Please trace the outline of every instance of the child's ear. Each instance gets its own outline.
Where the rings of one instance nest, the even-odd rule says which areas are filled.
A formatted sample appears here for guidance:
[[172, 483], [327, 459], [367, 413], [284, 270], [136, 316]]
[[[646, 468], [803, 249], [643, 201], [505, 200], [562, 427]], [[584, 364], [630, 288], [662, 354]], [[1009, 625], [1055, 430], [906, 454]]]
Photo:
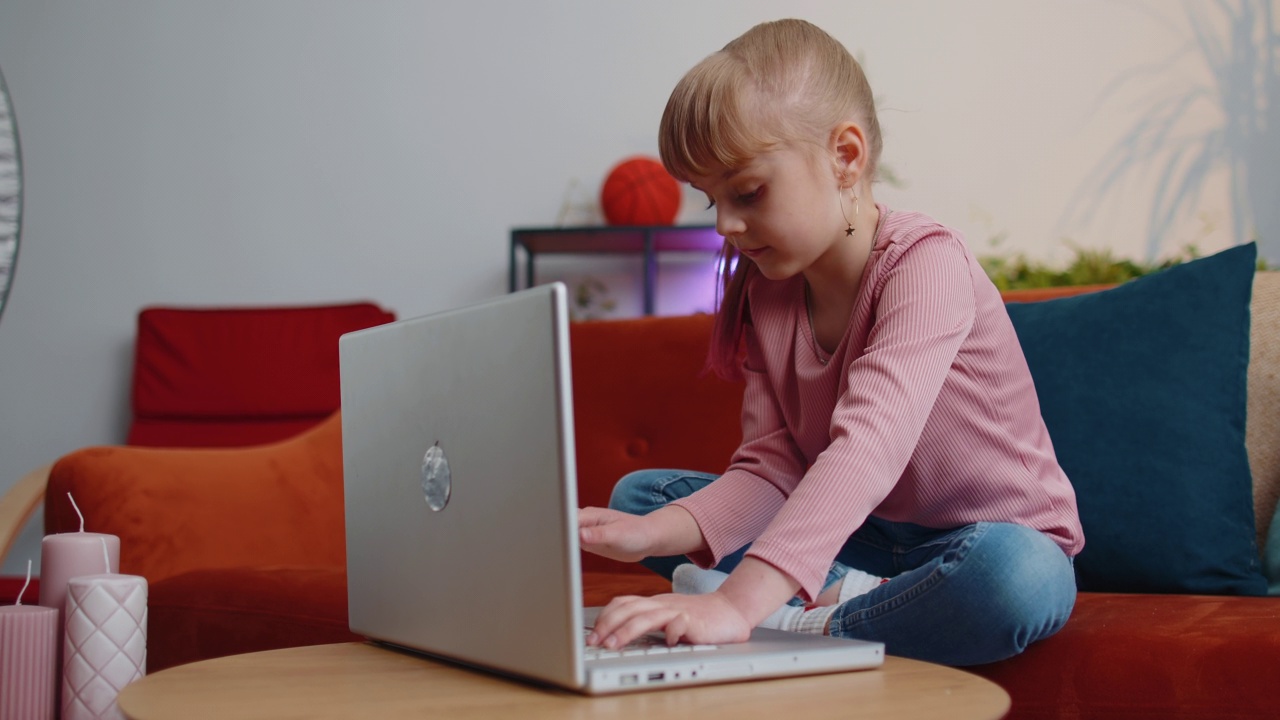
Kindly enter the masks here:
[[858, 185], [868, 163], [868, 145], [865, 134], [861, 126], [853, 122], [844, 122], [836, 127], [832, 134], [831, 147], [837, 168], [838, 178], [853, 185]]

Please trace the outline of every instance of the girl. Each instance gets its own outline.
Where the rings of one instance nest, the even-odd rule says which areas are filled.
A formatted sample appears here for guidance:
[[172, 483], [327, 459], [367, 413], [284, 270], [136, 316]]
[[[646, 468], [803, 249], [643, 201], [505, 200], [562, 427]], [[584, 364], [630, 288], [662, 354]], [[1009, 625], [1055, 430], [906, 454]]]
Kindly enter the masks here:
[[1057, 463], [1019, 342], [999, 296], [959, 234], [919, 214], [893, 211], [876, 203], [871, 189], [882, 144], [871, 91], [858, 64], [841, 44], [808, 22], [787, 20], [759, 25], [694, 67], [675, 88], [661, 120], [660, 153], [669, 172], [708, 195], [728, 259], [737, 261], [723, 285], [708, 364], [722, 374], [746, 377], [740, 446], [722, 477], [677, 471], [643, 471], [621, 479], [608, 509], [580, 510], [580, 538], [586, 550], [619, 560], [639, 561], [674, 578], [676, 594], [615, 599], [602, 613], [587, 642], [613, 649], [649, 631], [663, 631], [668, 642], [721, 643], [744, 641], [756, 625], [881, 641], [894, 654], [954, 665], [985, 663], [1008, 657], [1060, 629], [1072, 609], [1076, 592], [1072, 560], [1084, 544], [1072, 487]]

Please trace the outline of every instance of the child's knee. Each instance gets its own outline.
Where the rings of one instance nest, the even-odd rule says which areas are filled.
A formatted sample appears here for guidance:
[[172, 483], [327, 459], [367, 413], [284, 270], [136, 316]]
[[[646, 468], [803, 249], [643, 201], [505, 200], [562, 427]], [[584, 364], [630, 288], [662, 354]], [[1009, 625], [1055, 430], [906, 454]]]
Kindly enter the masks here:
[[632, 471], [624, 476], [615, 484], [609, 503], [609, 508], [632, 514], [644, 515], [662, 507], [673, 501], [689, 495], [713, 481], [716, 476], [695, 472], [666, 469]]
[[1056, 544], [1037, 531], [1014, 525], [1003, 525], [993, 528], [994, 535], [985, 539], [967, 560], [991, 573], [987, 580], [981, 603], [988, 615], [994, 635], [1003, 636], [1007, 653], [1017, 654], [1034, 642], [1056, 633], [1065, 623], [1074, 605], [1076, 593], [1074, 572], [1070, 561]]
[[629, 473], [618, 480], [613, 489], [609, 503], [611, 509], [638, 515], [645, 515], [667, 503], [660, 491], [662, 479], [670, 475], [670, 471], [641, 470]]

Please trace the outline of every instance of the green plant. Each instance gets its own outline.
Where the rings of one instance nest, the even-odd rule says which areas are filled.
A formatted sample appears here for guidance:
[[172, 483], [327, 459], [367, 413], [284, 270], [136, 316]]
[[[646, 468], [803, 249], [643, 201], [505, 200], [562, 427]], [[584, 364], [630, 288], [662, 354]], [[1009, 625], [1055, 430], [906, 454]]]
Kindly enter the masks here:
[[[1188, 261], [1200, 256], [1196, 247], [1189, 245], [1176, 255], [1161, 261], [1141, 262], [1116, 257], [1110, 249], [1086, 249], [1067, 243], [1074, 255], [1065, 267], [1055, 267], [1043, 262], [1030, 259], [1024, 254], [987, 254], [979, 257], [979, 262], [998, 289], [1007, 290], [1076, 285], [1117, 284]], [[992, 240], [992, 246], [999, 246], [1001, 237]]]
[[584, 277], [574, 286], [572, 294], [572, 305], [570, 309], [572, 319], [576, 321], [603, 318], [616, 309], [616, 303], [609, 295], [609, 287], [603, 282], [595, 277]]

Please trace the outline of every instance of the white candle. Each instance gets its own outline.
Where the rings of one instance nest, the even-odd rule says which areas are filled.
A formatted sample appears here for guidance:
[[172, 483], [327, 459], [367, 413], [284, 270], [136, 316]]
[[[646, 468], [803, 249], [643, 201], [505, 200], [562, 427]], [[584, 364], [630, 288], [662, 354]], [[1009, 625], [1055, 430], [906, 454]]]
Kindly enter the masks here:
[[53, 608], [60, 613], [65, 608], [68, 582], [75, 577], [108, 572], [108, 568], [104, 566], [103, 543], [106, 542], [108, 557], [112, 567], [118, 567], [120, 544], [118, 536], [107, 534], [87, 532], [80, 532], [56, 534], [43, 537], [42, 543], [42, 561], [40, 581], [40, 605]]
[[[42, 562], [40, 588], [40, 605], [54, 609], [57, 614], [55, 649], [55, 688], [61, 684], [59, 676], [64, 665], [63, 651], [64, 647], [65, 611], [68, 582], [75, 577], [109, 572], [112, 567], [119, 568], [119, 536], [84, 531], [84, 519], [69, 492], [68, 497], [80, 520], [80, 532], [55, 534], [44, 537], [42, 541]], [[104, 546], [107, 557], [104, 562]]]
[[125, 686], [146, 674], [147, 583], [143, 577], [109, 573], [73, 578], [68, 582], [62, 689], [62, 720], [125, 719], [116, 704], [117, 695]]
[[[56, 703], [56, 649], [58, 613], [53, 609], [40, 606], [22, 606], [21, 600], [26, 588], [25, 583], [15, 606], [0, 606], [0, 720], [53, 720]], [[30, 562], [28, 568], [28, 583], [30, 578]]]

